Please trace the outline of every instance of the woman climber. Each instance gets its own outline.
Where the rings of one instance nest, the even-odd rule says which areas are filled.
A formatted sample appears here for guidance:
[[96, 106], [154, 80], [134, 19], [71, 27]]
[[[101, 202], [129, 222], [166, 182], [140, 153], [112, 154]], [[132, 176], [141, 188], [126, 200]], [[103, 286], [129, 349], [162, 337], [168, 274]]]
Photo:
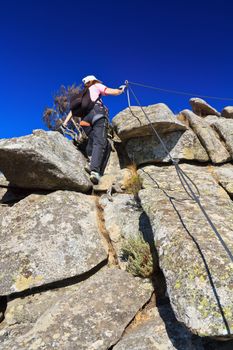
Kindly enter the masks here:
[[105, 167], [106, 167], [111, 150], [111, 146], [107, 138], [108, 114], [108, 110], [104, 105], [101, 97], [110, 95], [117, 96], [123, 93], [126, 87], [125, 84], [116, 89], [108, 88], [99, 80], [94, 75], [89, 75], [82, 79], [85, 87], [81, 92], [71, 103], [71, 107], [72, 115], [70, 112], [63, 123], [64, 128], [72, 116], [77, 116], [82, 118], [80, 124], [88, 137], [88, 140], [86, 148], [86, 152], [91, 164], [84, 168], [90, 175], [90, 179], [93, 184], [98, 184], [101, 176], [104, 174]]

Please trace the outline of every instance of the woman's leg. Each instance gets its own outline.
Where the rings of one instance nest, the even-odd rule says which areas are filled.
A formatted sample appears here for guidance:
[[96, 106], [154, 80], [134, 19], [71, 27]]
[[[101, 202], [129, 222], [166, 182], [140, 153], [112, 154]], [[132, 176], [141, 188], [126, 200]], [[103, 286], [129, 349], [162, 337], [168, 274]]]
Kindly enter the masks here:
[[102, 161], [100, 172], [101, 176], [103, 176], [104, 172], [108, 162], [112, 149], [110, 142], [109, 142], [107, 138], [107, 143], [104, 154]]
[[95, 172], [100, 173], [104, 155], [107, 145], [107, 132], [106, 127], [107, 121], [105, 117], [103, 117], [95, 122], [93, 126], [92, 125], [93, 131], [93, 147], [92, 151], [90, 169]]

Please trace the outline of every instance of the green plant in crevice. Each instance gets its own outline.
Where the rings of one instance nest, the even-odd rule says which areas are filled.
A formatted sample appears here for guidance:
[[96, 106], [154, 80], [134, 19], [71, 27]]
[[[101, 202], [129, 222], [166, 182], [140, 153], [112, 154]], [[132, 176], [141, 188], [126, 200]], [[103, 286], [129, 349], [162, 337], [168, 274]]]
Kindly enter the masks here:
[[124, 243], [121, 249], [121, 254], [122, 260], [127, 261], [127, 265], [126, 270], [127, 271], [135, 276], [138, 276], [144, 278], [148, 278], [152, 277], [153, 273], [153, 260], [149, 244], [144, 240], [141, 233], [136, 236], [132, 236], [127, 239]]

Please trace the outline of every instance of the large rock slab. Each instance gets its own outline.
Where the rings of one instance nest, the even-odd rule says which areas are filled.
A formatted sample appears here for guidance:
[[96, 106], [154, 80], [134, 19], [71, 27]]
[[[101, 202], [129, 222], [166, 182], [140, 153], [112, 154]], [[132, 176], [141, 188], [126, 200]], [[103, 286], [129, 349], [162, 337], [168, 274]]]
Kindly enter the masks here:
[[233, 165], [231, 164], [226, 164], [220, 167], [213, 167], [212, 170], [215, 177], [215, 178], [222, 187], [228, 192], [230, 196], [233, 196]]
[[[40, 350], [48, 350], [53, 349], [66, 350], [70, 349], [88, 350], [92, 349], [104, 350], [108, 349], [119, 340], [125, 328], [133, 318], [137, 312], [149, 299], [152, 292], [152, 288], [148, 283], [144, 283], [125, 272], [118, 269], [107, 269], [100, 271], [95, 275], [79, 285], [67, 287], [66, 291], [60, 291], [46, 292], [47, 296], [41, 295], [28, 297], [23, 300], [21, 305], [13, 302], [13, 305], [9, 305], [4, 326], [0, 327], [1, 350], [23, 350], [27, 349]], [[45, 303], [48, 309], [45, 309]]]
[[[168, 292], [172, 307], [178, 320], [186, 325], [192, 332], [201, 336], [233, 338], [233, 264], [230, 256], [208, 223], [199, 207], [188, 195], [181, 185], [174, 166], [164, 167], [149, 166], [139, 171], [143, 179], [143, 185], [145, 189], [139, 192], [141, 203], [150, 220], [159, 257], [159, 264], [165, 276]], [[215, 181], [208, 169], [198, 166], [184, 164], [180, 166], [191, 179], [195, 181], [201, 195], [200, 200], [205, 209], [231, 253], [233, 253], [233, 241], [232, 237], [233, 227], [233, 204], [227, 193]]]
[[4, 139], [0, 140], [0, 169], [12, 186], [35, 189], [46, 189], [50, 190], [61, 189], [65, 189], [86, 192], [91, 188], [91, 184], [84, 169], [85, 161], [84, 157], [69, 140], [57, 132], [50, 131], [46, 132], [42, 130], [35, 130], [32, 135], [9, 139]]
[[[135, 137], [139, 137], [143, 136], [152, 135], [153, 131], [147, 119], [142, 111], [140, 107], [134, 107], [136, 106], [132, 107], [131, 106], [132, 114], [129, 108], [127, 108], [119, 113], [113, 118], [112, 123], [115, 130], [117, 134], [121, 140], [126, 140]], [[151, 105], [147, 107], [143, 107], [156, 131], [160, 133], [167, 133], [172, 131], [183, 130], [187, 130], [186, 126], [175, 118], [175, 116], [169, 108], [163, 103], [158, 103], [160, 104]]]
[[213, 163], [220, 164], [218, 163], [223, 163], [231, 159], [231, 157], [224, 145], [219, 138], [218, 135], [206, 121], [189, 110], [185, 110], [181, 112], [188, 120], [191, 127], [196, 134], [199, 139], [201, 143], [204, 147]]
[[[197, 137], [192, 130], [188, 130], [184, 132], [180, 131], [172, 132], [168, 134], [162, 135], [162, 139], [171, 156], [175, 159], [186, 160], [193, 160], [202, 162], [206, 162], [209, 160], [209, 156]], [[137, 138], [133, 138], [127, 141], [126, 146], [126, 150], [128, 155], [132, 162], [134, 162], [139, 165], [150, 163], [170, 162], [170, 158], [162, 145], [155, 135]]]
[[101, 243], [101, 239], [96, 218], [96, 209], [95, 198], [78, 193], [66, 191], [58, 191], [51, 194], [46, 195], [31, 195], [24, 199], [10, 208], [0, 216], [0, 262], [1, 266], [0, 285], [0, 295], [4, 295], [53, 282], [81, 274], [87, 272], [106, 259], [107, 255]]
[[232, 120], [233, 116], [233, 106], [228, 106], [224, 108], [221, 113], [221, 116], [225, 118], [231, 118]]
[[215, 121], [211, 122], [211, 125], [216, 131], [219, 135], [220, 138], [224, 141], [226, 148], [230, 154], [231, 155], [231, 159], [233, 159], [233, 119], [219, 118], [218, 121]]
[[189, 101], [190, 104], [194, 113], [199, 116], [204, 117], [208, 115], [215, 115], [219, 117], [220, 115], [220, 113], [214, 108], [210, 105], [204, 100], [200, 98], [191, 98]]
[[121, 340], [113, 348], [113, 350], [173, 350], [177, 349], [182, 350], [204, 350], [201, 339], [191, 333], [182, 325], [176, 320], [174, 314], [171, 310], [170, 305], [163, 305], [158, 308], [154, 308], [150, 311], [150, 315], [146, 315], [146, 320], [133, 328], [128, 330]]

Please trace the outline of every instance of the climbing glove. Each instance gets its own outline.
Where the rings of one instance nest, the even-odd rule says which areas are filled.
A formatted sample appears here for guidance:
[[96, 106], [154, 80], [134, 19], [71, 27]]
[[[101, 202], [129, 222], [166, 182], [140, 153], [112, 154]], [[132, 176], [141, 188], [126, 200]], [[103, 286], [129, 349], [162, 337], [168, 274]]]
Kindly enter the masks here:
[[119, 89], [124, 91], [123, 92], [125, 91], [126, 87], [126, 85], [123, 85], [119, 86]]

